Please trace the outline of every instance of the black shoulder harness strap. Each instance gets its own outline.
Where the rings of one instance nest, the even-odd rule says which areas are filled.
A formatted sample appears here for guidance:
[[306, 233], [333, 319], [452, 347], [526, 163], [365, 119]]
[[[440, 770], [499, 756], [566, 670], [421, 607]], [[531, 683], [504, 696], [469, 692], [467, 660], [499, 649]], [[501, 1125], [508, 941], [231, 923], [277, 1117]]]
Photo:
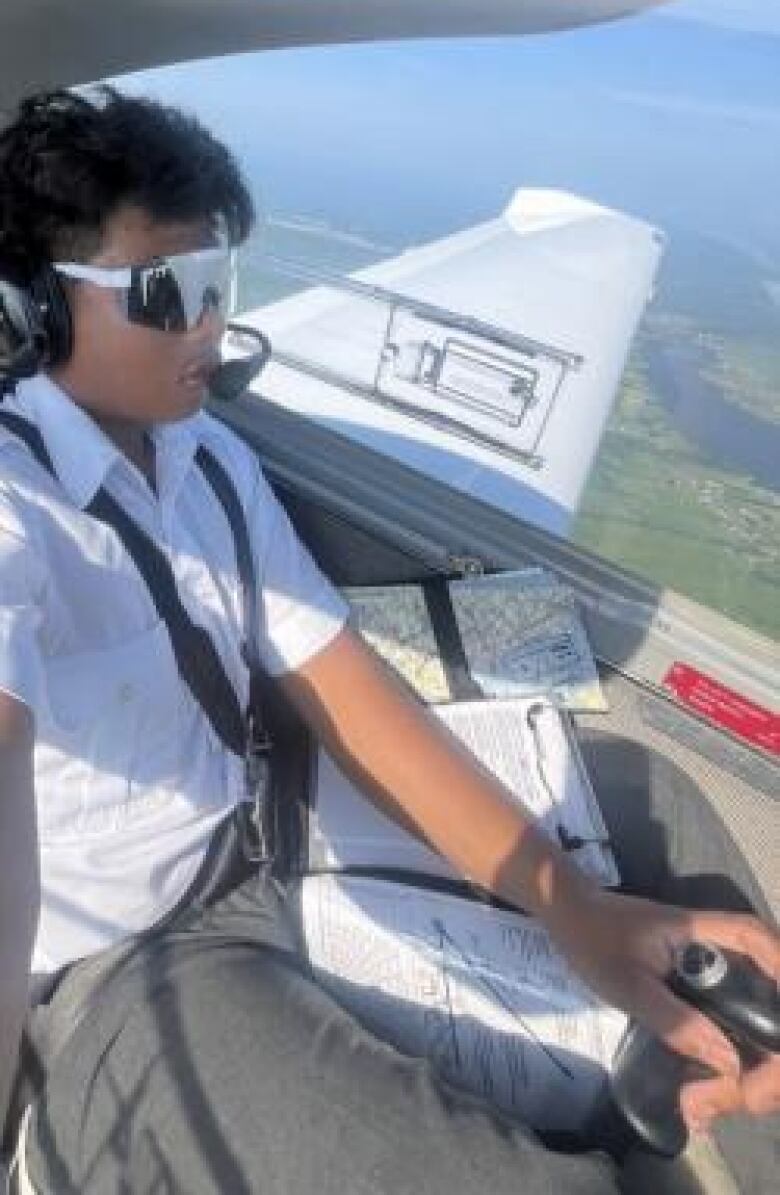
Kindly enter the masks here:
[[205, 446], [199, 446], [196, 455], [196, 461], [222, 506], [233, 533], [239, 575], [242, 591], [242, 600], [244, 623], [244, 649], [245, 662], [252, 673], [263, 668], [259, 656], [259, 634], [256, 580], [253, 557], [244, 512], [234, 486], [228, 474], [215, 456]]
[[[134, 561], [148, 588], [159, 616], [166, 624], [180, 674], [209, 719], [220, 740], [234, 753], [246, 758], [248, 722], [209, 635], [201, 626], [193, 622], [179, 598], [172, 569], [164, 554], [102, 486], [85, 510], [113, 529]], [[255, 573], [247, 527], [240, 501], [227, 474], [215, 457], [202, 446], [196, 454], [196, 460], [224, 509], [233, 533], [242, 589], [245, 633], [244, 656], [252, 677], [250, 699], [255, 739], [260, 729], [255, 676], [261, 669], [258, 651], [258, 609]], [[56, 479], [56, 472], [38, 427], [12, 412], [0, 410], [0, 424], [23, 440], [42, 466]]]

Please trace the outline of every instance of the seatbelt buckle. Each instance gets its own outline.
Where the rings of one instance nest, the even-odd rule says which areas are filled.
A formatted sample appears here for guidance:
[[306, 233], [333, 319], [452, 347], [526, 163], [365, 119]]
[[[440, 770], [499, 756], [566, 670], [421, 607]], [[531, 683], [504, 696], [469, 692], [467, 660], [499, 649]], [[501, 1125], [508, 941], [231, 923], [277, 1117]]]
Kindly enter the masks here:
[[267, 822], [271, 783], [271, 762], [272, 740], [262, 727], [257, 725], [253, 716], [249, 714], [247, 718], [247, 729], [244, 761], [246, 804], [248, 815], [244, 824], [244, 855], [248, 862], [259, 865], [269, 863], [272, 859]]

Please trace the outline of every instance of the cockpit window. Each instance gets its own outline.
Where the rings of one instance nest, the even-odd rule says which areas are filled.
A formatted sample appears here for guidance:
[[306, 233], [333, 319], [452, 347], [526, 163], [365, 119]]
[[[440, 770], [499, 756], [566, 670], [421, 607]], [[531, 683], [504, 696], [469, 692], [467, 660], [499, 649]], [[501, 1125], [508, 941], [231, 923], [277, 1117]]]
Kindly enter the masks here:
[[776, 198], [780, 191], [780, 71], [780, 19], [770, 4], [683, 0], [633, 19], [563, 34], [453, 42], [439, 41], [277, 51], [178, 67], [121, 81], [193, 110], [234, 149], [253, 185], [264, 220], [242, 254], [238, 310], [261, 306], [332, 276], [341, 276], [499, 215], [518, 187], [545, 187], [576, 194], [646, 221], [668, 237], [653, 300], [646, 310], [570, 534], [579, 544], [776, 639], [780, 639], [780, 231]]

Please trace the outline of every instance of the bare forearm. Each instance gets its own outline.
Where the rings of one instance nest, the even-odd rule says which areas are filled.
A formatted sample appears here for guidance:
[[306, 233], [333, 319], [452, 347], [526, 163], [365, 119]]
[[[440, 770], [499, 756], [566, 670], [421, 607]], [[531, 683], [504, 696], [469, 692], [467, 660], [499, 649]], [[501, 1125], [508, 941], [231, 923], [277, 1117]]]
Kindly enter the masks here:
[[18, 1048], [28, 1003], [31, 956], [39, 909], [39, 875], [31, 760], [31, 743], [18, 746], [0, 745], [0, 1124], [4, 1119], [18, 1055]]
[[590, 888], [590, 884], [522, 812], [514, 798], [455, 740], [437, 719], [412, 700], [382, 664], [349, 632], [333, 649], [329, 649], [307, 670], [305, 680], [293, 682], [290, 692], [335, 758], [385, 812], [420, 835], [474, 882], [545, 920], [552, 929], [563, 910]]

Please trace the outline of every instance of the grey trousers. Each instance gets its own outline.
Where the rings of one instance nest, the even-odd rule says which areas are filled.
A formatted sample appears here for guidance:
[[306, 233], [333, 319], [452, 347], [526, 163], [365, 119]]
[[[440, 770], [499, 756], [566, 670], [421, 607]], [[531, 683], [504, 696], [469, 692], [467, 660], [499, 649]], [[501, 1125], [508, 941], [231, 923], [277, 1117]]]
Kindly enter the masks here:
[[[529, 1129], [440, 1081], [426, 1062], [405, 1057], [370, 1034], [313, 981], [299, 953], [285, 895], [268, 879], [235, 875], [212, 891], [208, 885], [141, 943], [71, 968], [31, 1028], [55, 1058], [30, 1122], [27, 1150], [28, 1172], [39, 1195], [138, 1195], [227, 1192], [231, 1195], [509, 1195], [588, 1195], [622, 1190], [615, 1164], [600, 1152], [566, 1153], [547, 1148]], [[748, 870], [711, 809], [688, 779], [665, 760], [621, 740], [598, 736], [583, 740], [583, 748], [617, 853], [625, 889], [674, 903], [767, 912]], [[780, 1134], [777, 1117], [760, 1122], [737, 1118], [717, 1131], [742, 1190], [759, 1195], [775, 1190]], [[85, 1003], [91, 1009], [63, 1046], [57, 1037]]]

